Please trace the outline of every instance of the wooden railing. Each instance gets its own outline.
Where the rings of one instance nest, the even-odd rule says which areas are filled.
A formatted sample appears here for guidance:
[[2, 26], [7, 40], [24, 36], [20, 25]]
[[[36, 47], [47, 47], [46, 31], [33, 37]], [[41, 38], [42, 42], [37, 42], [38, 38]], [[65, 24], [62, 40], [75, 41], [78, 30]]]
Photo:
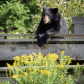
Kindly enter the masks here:
[[[50, 40], [52, 41], [48, 44], [44, 44], [42, 47], [38, 47], [37, 43], [37, 39], [36, 38], [26, 39], [9, 39], [9, 37], [36, 37], [36, 35], [34, 34], [0, 34], [0, 60], [13, 60], [13, 57], [18, 55], [19, 56], [23, 55], [21, 54], [26, 54], [28, 55], [33, 52], [37, 53], [40, 52], [41, 52], [41, 53], [46, 55], [46, 54], [54, 52], [60, 55], [60, 53], [63, 49], [65, 51], [65, 55], [68, 55], [74, 58], [74, 60], [84, 60], [84, 34], [57, 34], [52, 37], [55, 37]], [[54, 38], [56, 37], [65, 37], [65, 39], [58, 38]], [[7, 39], [4, 39], [5, 36]]]

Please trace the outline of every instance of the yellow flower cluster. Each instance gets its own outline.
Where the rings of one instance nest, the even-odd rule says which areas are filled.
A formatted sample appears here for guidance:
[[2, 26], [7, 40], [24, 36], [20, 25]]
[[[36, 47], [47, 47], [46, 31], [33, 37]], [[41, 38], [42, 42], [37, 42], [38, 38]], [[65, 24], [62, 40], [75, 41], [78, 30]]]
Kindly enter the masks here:
[[45, 75], [44, 74], [49, 76], [51, 73], [50, 71], [46, 70], [40, 70], [41, 75]]
[[60, 65], [56, 65], [57, 67], [61, 69], [62, 67], [63, 69], [63, 64], [58, 64]]
[[17, 56], [13, 58], [14, 60], [19, 61], [20, 61], [20, 57], [18, 56]]
[[[20, 82], [21, 80], [21, 83], [25, 83], [25, 80], [32, 81], [28, 84], [33, 84], [33, 82], [37, 82], [37, 80], [39, 81], [40, 79], [45, 80], [48, 78], [51, 78], [48, 80], [53, 79], [54, 79], [53, 77], [57, 78], [54, 76], [59, 75], [59, 73], [61, 69], [62, 69], [64, 64], [67, 65], [69, 65], [71, 62], [72, 58], [69, 58], [69, 56], [64, 56], [64, 51], [62, 51], [61, 54], [61, 56], [59, 56], [55, 53], [50, 54], [49, 52], [49, 54], [45, 56], [39, 52], [37, 56], [37, 54], [33, 52], [33, 53], [27, 56], [26, 54], [21, 55], [21, 57], [19, 56], [17, 56], [13, 58], [14, 60], [14, 61], [13, 65], [11, 65], [7, 63], [7, 65], [13, 73], [12, 78], [13, 78], [19, 81]], [[62, 72], [61, 75], [60, 73], [61, 77], [60, 79], [63, 79], [64, 78], [64, 74]], [[21, 66], [25, 66], [24, 65], [28, 67], [25, 69]], [[60, 62], [56, 61], [57, 60], [58, 60], [59, 58]], [[67, 84], [69, 83], [65, 83], [63, 84]], [[51, 84], [50, 82], [52, 81], [49, 81], [50, 84]], [[38, 84], [40, 84], [39, 82]]]
[[6, 64], [9, 68], [9, 69], [13, 70], [13, 66], [7, 63]]

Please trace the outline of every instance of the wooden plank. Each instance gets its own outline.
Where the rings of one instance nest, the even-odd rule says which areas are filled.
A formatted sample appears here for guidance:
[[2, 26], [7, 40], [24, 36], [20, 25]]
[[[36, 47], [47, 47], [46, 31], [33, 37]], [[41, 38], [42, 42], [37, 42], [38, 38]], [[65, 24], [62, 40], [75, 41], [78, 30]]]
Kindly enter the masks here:
[[13, 57], [18, 56], [22, 56], [20, 55], [24, 54], [28, 55], [33, 53], [31, 52], [34, 52], [38, 54], [38, 52], [40, 52], [45, 55], [53, 52], [58, 53], [56, 54], [60, 55], [60, 53], [63, 49], [65, 53], [65, 55], [67, 55], [71, 57], [75, 59], [73, 60], [84, 60], [84, 44], [45, 44], [41, 47], [37, 47], [39, 46], [36, 44], [1, 44], [0, 47], [0, 60], [13, 60]]
[[84, 23], [82, 24], [74, 24], [73, 30], [74, 28], [74, 34], [81, 33], [81, 34], [84, 33]]
[[[36, 39], [0, 39], [0, 42], [36, 42], [38, 40]], [[51, 41], [65, 41], [63, 42], [70, 41], [79, 41], [77, 42], [81, 41], [84, 41], [84, 39], [70, 39], [72, 38], [68, 39], [62, 39], [56, 38], [52, 38]]]
[[4, 82], [2, 81], [8, 81], [7, 77], [0, 77], [0, 81]]
[[81, 25], [83, 23], [84, 25], [84, 17], [72, 17], [72, 24], [76, 24], [80, 23]]
[[37, 39], [0, 39], [0, 42], [30, 42], [37, 41]]
[[[33, 34], [0, 34], [1, 37], [7, 36], [8, 37], [35, 37], [37, 35]], [[79, 34], [81, 33], [77, 34], [56, 34], [52, 37], [80, 37], [84, 38], [84, 34]]]
[[0, 40], [3, 39], [5, 38], [2, 36], [0, 36]]
[[0, 34], [0, 36], [4, 36], [13, 37], [11, 36], [18, 37], [22, 37], [20, 36], [24, 37], [28, 37], [26, 36], [31, 37], [35, 37], [37, 35], [33, 34]]

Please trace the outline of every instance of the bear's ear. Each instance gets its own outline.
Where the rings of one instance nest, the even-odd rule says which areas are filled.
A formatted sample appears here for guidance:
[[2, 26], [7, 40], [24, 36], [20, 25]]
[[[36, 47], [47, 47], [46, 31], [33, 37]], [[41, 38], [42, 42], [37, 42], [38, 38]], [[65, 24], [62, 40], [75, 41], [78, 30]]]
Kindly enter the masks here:
[[53, 11], [55, 14], [58, 12], [58, 8], [54, 8]]
[[42, 7], [43, 9], [44, 12], [46, 8], [45, 6]]

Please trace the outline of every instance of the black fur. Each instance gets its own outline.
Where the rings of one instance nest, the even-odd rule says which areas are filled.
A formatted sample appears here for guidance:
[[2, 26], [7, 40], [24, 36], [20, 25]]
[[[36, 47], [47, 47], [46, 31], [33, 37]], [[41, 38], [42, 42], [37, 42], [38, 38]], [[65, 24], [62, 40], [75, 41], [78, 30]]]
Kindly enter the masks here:
[[[42, 47], [40, 46], [44, 45], [42, 44], [46, 42], [47, 43], [48, 43], [53, 35], [58, 34], [67, 34], [68, 33], [68, 29], [67, 25], [65, 21], [62, 17], [60, 13], [58, 12], [58, 8], [51, 8], [43, 7], [43, 11], [42, 18], [36, 32], [38, 44], [38, 46]], [[49, 19], [49, 22], [45, 24], [44, 20], [45, 21], [47, 21], [47, 19]], [[49, 18], [46, 19], [45, 17], [47, 16]]]

